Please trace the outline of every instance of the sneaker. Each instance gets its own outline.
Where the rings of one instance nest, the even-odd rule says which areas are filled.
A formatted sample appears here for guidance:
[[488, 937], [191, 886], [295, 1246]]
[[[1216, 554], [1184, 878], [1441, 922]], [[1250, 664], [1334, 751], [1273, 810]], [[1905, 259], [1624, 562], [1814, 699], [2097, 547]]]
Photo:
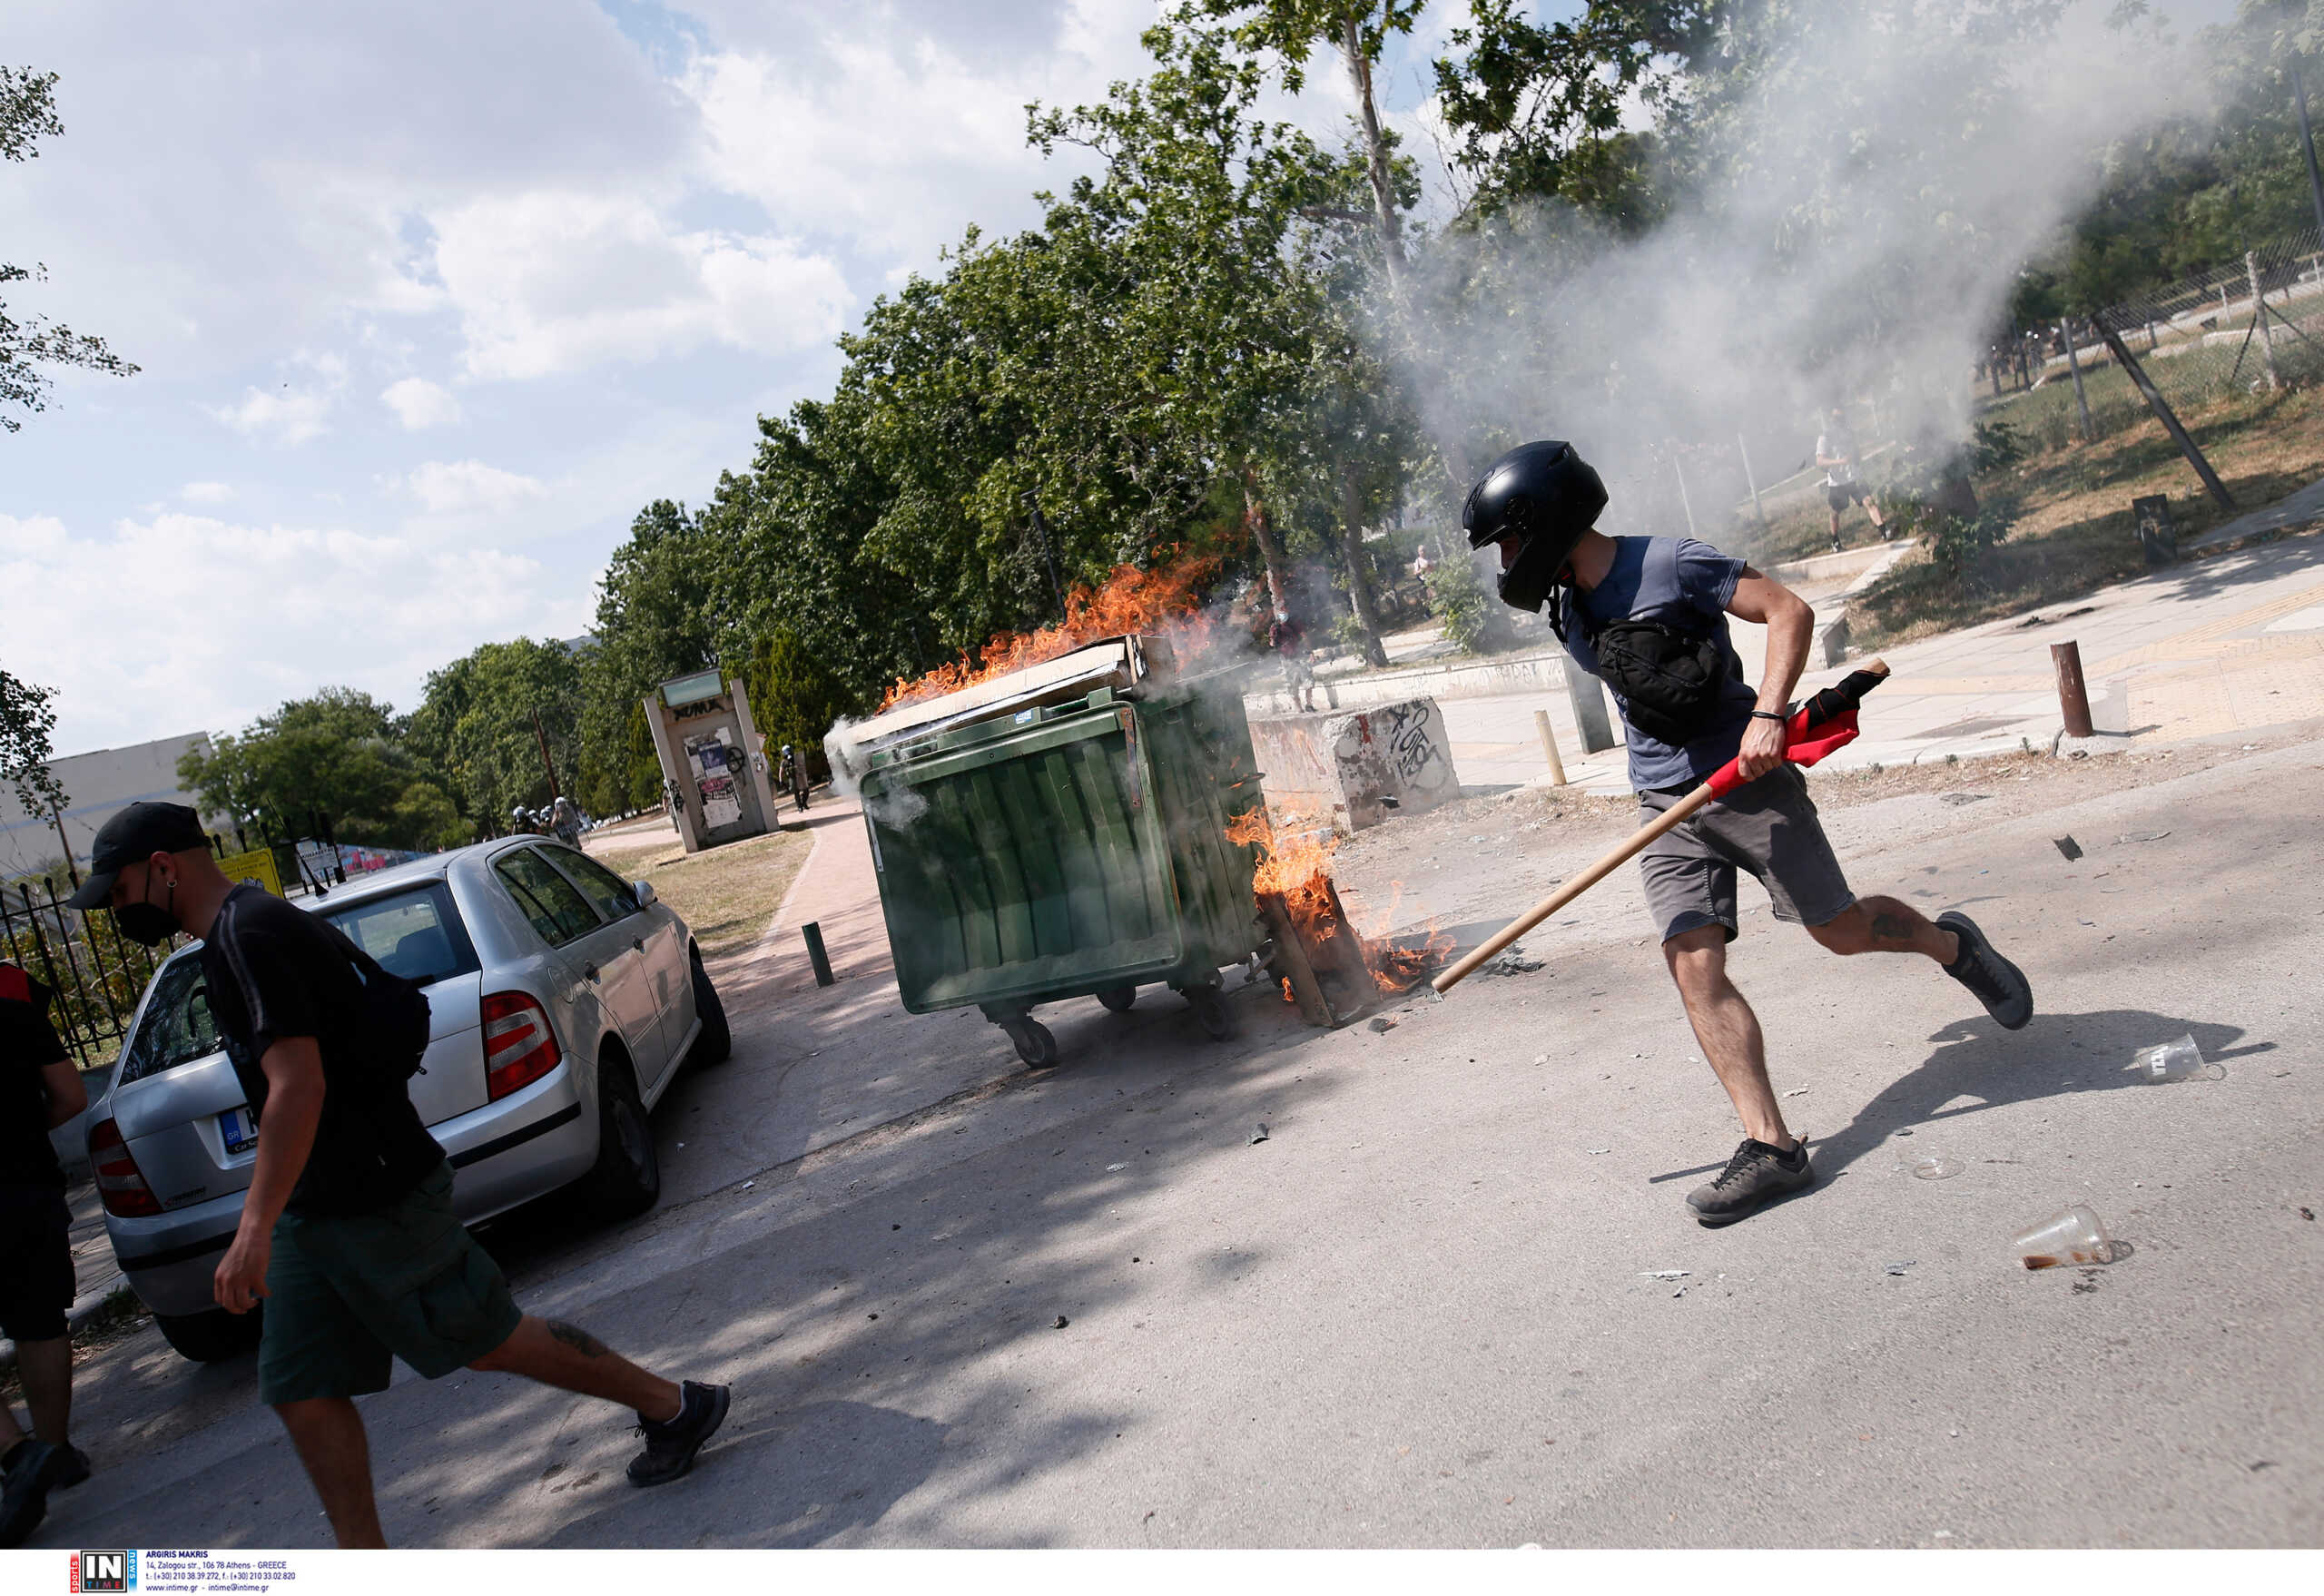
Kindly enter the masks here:
[[2015, 965], [1999, 954], [1974, 921], [1955, 910], [1940, 914], [1935, 924], [1956, 934], [1960, 945], [1955, 962], [1945, 967], [1946, 972], [1975, 994], [1994, 1020], [2006, 1030], [2018, 1030], [2028, 1023], [2034, 1007], [2029, 980]]
[[9, 1452], [12, 1462], [0, 1486], [0, 1550], [22, 1547], [45, 1515], [47, 1493], [54, 1482], [63, 1450], [37, 1440], [29, 1440]]
[[1813, 1186], [1815, 1176], [1805, 1141], [1798, 1141], [1787, 1153], [1768, 1144], [1748, 1138], [1743, 1140], [1718, 1177], [1688, 1195], [1686, 1202], [1702, 1226], [1715, 1227], [1738, 1221], [1769, 1201]]
[[629, 1463], [626, 1476], [635, 1486], [656, 1485], [676, 1480], [691, 1469], [696, 1453], [723, 1423], [731, 1404], [728, 1386], [682, 1382], [682, 1409], [668, 1422], [641, 1421], [638, 1428], [645, 1442], [645, 1451]]
[[[52, 1490], [67, 1489], [84, 1482], [90, 1476], [91, 1467], [86, 1454], [78, 1448], [67, 1445], [57, 1449], [58, 1457], [50, 1466], [51, 1477], [47, 1487]], [[0, 1477], [5, 1477], [36, 1443], [32, 1437], [26, 1437], [0, 1455]]]

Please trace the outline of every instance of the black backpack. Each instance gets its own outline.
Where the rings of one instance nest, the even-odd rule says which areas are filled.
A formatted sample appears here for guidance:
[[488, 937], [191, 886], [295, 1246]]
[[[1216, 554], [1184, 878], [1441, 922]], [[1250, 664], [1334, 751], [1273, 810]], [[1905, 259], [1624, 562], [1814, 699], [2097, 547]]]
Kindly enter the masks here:
[[1715, 635], [1695, 635], [1657, 621], [1628, 619], [1609, 622], [1589, 636], [1600, 663], [1600, 674], [1620, 700], [1625, 718], [1638, 730], [1669, 746], [1680, 747], [1702, 733], [1718, 704], [1725, 672], [1725, 654]]
[[364, 1008], [355, 1030], [363, 1039], [359, 1050], [389, 1080], [399, 1083], [425, 1071], [423, 1059], [430, 1038], [430, 1006], [426, 991], [419, 983], [388, 970], [336, 926], [318, 916], [319, 921], [346, 955], [364, 986]]

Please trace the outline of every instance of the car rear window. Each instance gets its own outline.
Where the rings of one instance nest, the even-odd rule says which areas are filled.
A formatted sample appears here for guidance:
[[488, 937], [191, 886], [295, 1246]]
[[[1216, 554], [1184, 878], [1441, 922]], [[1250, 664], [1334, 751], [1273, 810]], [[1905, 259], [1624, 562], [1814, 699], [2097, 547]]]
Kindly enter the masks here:
[[212, 1014], [199, 960], [189, 952], [176, 957], [158, 972], [136, 1030], [122, 1054], [114, 1084], [118, 1086], [161, 1074], [220, 1052], [224, 1046]]
[[598, 928], [598, 915], [583, 895], [534, 851], [523, 848], [495, 861], [495, 871], [510, 889], [517, 902], [543, 940], [554, 948]]
[[423, 986], [478, 969], [479, 964], [443, 882], [432, 881], [404, 891], [369, 899], [329, 911], [323, 916], [387, 970]]

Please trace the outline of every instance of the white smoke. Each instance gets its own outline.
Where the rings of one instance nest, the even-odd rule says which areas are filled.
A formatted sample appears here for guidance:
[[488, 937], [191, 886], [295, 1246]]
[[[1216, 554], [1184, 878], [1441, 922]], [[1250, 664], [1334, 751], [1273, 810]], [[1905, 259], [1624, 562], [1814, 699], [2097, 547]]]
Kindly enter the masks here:
[[1965, 438], [1974, 367], [2023, 264], [2050, 243], [2096, 189], [2107, 144], [2195, 106], [2202, 81], [2190, 49], [2153, 20], [2117, 26], [2101, 3], [2068, 6], [2054, 30], [2014, 36], [1994, 19], [2035, 9], [2016, 0], [1828, 0], [1787, 9], [1787, 32], [1751, 94], [1723, 115], [1720, 145], [1740, 176], [1689, 199], [1645, 237], [1625, 241], [1571, 208], [1537, 204], [1476, 231], [1447, 230], [1422, 247], [1416, 264], [1428, 348], [1417, 360], [1402, 326], [1383, 340], [1404, 357], [1427, 406], [1466, 445], [1472, 474], [1501, 448], [1534, 437], [1567, 438], [1600, 469], [1614, 498], [1600, 526], [1626, 533], [1684, 531], [1678, 470], [1704, 537], [1721, 529], [1746, 493], [1739, 434], [1762, 488], [1803, 464], [1827, 407], [1846, 403], [1860, 440]]

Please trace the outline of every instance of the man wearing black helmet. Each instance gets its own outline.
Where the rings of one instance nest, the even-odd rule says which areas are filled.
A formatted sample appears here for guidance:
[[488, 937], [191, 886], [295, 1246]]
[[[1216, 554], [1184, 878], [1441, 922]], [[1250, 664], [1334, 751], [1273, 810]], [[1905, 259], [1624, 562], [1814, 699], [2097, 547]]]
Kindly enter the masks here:
[[[1695, 538], [1608, 537], [1593, 527], [1609, 498], [1597, 473], [1564, 441], [1527, 443], [1497, 459], [1471, 491], [1462, 516], [1472, 547], [1499, 546], [1503, 601], [1549, 616], [1571, 655], [1611, 687], [1626, 725], [1630, 776], [1647, 820], [1666, 810], [1732, 758], [1748, 784], [1693, 814], [1640, 855], [1649, 909], [1662, 936], [1664, 954], [1699, 1044], [1740, 1117], [1747, 1136], [1721, 1173], [1685, 1199], [1702, 1225], [1722, 1226], [1815, 1182], [1807, 1148], [1786, 1127], [1767, 1072], [1763, 1036], [1753, 1010], [1726, 973], [1726, 944], [1738, 935], [1737, 871], [1748, 870], [1768, 891], [1776, 918], [1801, 925], [1834, 953], [1907, 952], [1926, 956], [1967, 987], [2005, 1029], [2022, 1028], [2033, 1014], [2030, 984], [1965, 915], [1951, 911], [1932, 922], [1896, 897], [1857, 898], [1847, 886], [1797, 768], [1785, 762], [1787, 704], [1805, 663], [1814, 612], [1785, 586]], [[1728, 615], [1768, 626], [1766, 664], [1758, 691], [1750, 689], [1728, 633]]]

